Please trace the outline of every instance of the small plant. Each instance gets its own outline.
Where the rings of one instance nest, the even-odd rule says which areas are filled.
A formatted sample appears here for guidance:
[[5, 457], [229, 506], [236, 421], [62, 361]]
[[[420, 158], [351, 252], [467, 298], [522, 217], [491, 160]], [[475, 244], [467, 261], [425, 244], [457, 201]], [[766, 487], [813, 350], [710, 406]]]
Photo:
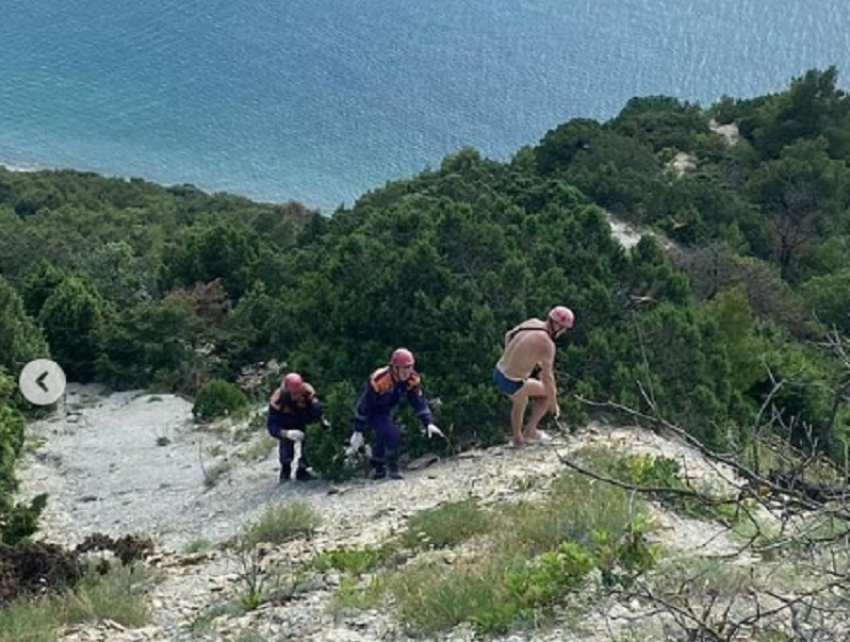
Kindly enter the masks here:
[[319, 553], [310, 561], [309, 566], [314, 569], [321, 572], [334, 569], [358, 576], [371, 571], [384, 564], [395, 551], [394, 547], [388, 544], [377, 548], [368, 547], [360, 548], [349, 548], [343, 547], [330, 550]]
[[475, 498], [470, 498], [461, 501], [443, 504], [433, 508], [418, 512], [409, 519], [406, 530], [401, 537], [402, 544], [409, 548], [443, 548], [453, 546], [476, 534], [484, 532], [489, 528], [489, 517], [479, 506]]
[[262, 542], [274, 544], [280, 544], [302, 536], [311, 536], [321, 524], [321, 517], [309, 503], [302, 501], [294, 501], [287, 504], [268, 507], [258, 521], [251, 523], [246, 528], [240, 546], [251, 548]]
[[[734, 600], [742, 596], [747, 596], [758, 590], [761, 582], [760, 573], [748, 568], [698, 556], [690, 555], [665, 562], [659, 573], [653, 574], [652, 591], [659, 596], [668, 596], [677, 600], [688, 599], [698, 601], [703, 597], [709, 598], [705, 604], [718, 600]], [[771, 571], [771, 581], [786, 589], [790, 589], [775, 571]]]
[[212, 457], [216, 457], [221, 456], [225, 453], [224, 448], [221, 444], [215, 444], [210, 446], [206, 450], [208, 455]]
[[261, 551], [247, 541], [246, 537], [242, 536], [239, 540], [237, 546], [238, 560], [242, 570], [240, 577], [245, 589], [239, 598], [239, 605], [244, 612], [249, 612], [257, 609], [262, 603], [268, 592], [267, 585], [271, 578], [263, 567]]
[[57, 638], [56, 631], [61, 624], [61, 614], [55, 609], [51, 608], [46, 600], [33, 602], [23, 599], [19, 599], [0, 608], [0, 642], [19, 642], [25, 640], [29, 642], [52, 642]]
[[479, 633], [488, 634], [503, 634], [508, 632], [511, 627], [523, 622], [532, 622], [535, 618], [533, 609], [526, 608], [515, 602], [500, 601], [488, 608], [479, 610], [471, 614], [469, 619]]
[[211, 605], [184, 627], [187, 632], [194, 634], [203, 634], [211, 629], [215, 620], [220, 617], [225, 616], [235, 616], [243, 614], [245, 612], [241, 605], [233, 600], [225, 600]]
[[310, 424], [307, 428], [307, 438], [304, 443], [304, 452], [313, 469], [321, 474], [323, 479], [336, 482], [349, 479], [362, 473], [362, 469], [345, 454], [344, 447], [350, 436], [350, 428], [347, 421], [342, 419], [349, 417], [351, 410], [351, 400], [357, 396], [358, 392], [349, 381], [344, 381], [329, 385], [320, 392], [323, 403], [325, 416], [329, 418], [340, 418], [340, 421], [333, 421], [329, 429], [317, 424]]
[[264, 595], [259, 585], [255, 587], [250, 587], [246, 593], [244, 593], [240, 599], [240, 603], [246, 612], [249, 612], [257, 609], [262, 603]]
[[[462, 568], [449, 568], [424, 562], [415, 562], [405, 567], [404, 572], [397, 573], [387, 579], [387, 589], [400, 613], [400, 618], [414, 634], [433, 634], [449, 630], [462, 622], [474, 621], [476, 617], [494, 613], [500, 610], [502, 601], [497, 589], [500, 584], [502, 559], [492, 558], [488, 563]], [[512, 619], [516, 614], [512, 612], [504, 619]]]
[[656, 566], [660, 549], [649, 544], [646, 537], [647, 533], [647, 526], [641, 519], [629, 524], [625, 532], [615, 539], [610, 532], [598, 531], [593, 534], [594, 544], [593, 554], [595, 566], [599, 568], [603, 583], [606, 587], [618, 586], [630, 588], [638, 577]]
[[221, 379], [212, 379], [202, 386], [196, 396], [192, 412], [197, 421], [210, 421], [217, 418], [235, 414], [248, 406], [249, 401], [246, 395], [234, 385]]
[[149, 615], [145, 601], [141, 598], [146, 578], [143, 566], [139, 565], [114, 567], [103, 576], [94, 569], [89, 571], [75, 589], [62, 595], [53, 603], [64, 615], [64, 621], [69, 624], [108, 619], [128, 627], [141, 627], [147, 623]]
[[304, 571], [303, 567], [296, 570], [294, 574], [287, 577], [281, 567], [276, 564], [269, 565], [263, 561], [268, 559], [262, 546], [253, 545], [244, 534], [238, 539], [236, 549], [238, 560], [242, 570], [240, 578], [245, 590], [238, 598], [238, 604], [243, 613], [255, 610], [265, 602], [269, 600], [286, 600], [303, 591], [308, 575]]
[[594, 567], [594, 560], [592, 554], [576, 542], [563, 542], [553, 551], [545, 552], [533, 560], [508, 571], [502, 579], [503, 584], [512, 600], [518, 602], [517, 606], [526, 609], [551, 606], [568, 592], [575, 590]]
[[371, 577], [365, 585], [359, 584], [356, 579], [349, 576], [343, 576], [338, 590], [333, 600], [331, 610], [337, 612], [343, 609], [349, 609], [366, 610], [378, 607], [381, 603], [386, 589], [383, 579], [379, 576]]
[[193, 540], [192, 540], [185, 545], [183, 549], [183, 554], [190, 555], [206, 551], [211, 549], [213, 545], [211, 541], [204, 538], [198, 538]]

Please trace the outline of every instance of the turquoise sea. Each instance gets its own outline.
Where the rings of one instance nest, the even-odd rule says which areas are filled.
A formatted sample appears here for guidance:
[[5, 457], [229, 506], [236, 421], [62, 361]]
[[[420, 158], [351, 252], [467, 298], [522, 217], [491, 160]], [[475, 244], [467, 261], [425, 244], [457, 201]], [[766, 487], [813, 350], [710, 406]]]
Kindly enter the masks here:
[[420, 0], [413, 2], [381, 0], [0, 0], [0, 163], [22, 168], [71, 167], [116, 176], [137, 176], [165, 184], [192, 183], [207, 191], [228, 191], [267, 201], [299, 200], [327, 211], [393, 179], [411, 176], [463, 146], [473, 146], [489, 157], [506, 160], [522, 145], [537, 143], [548, 130], [576, 116], [610, 119], [632, 95], [666, 94], [709, 105], [724, 94], [745, 97], [780, 90], [809, 68], [836, 65], [843, 88], [850, 73], [850, 9], [844, 0]]

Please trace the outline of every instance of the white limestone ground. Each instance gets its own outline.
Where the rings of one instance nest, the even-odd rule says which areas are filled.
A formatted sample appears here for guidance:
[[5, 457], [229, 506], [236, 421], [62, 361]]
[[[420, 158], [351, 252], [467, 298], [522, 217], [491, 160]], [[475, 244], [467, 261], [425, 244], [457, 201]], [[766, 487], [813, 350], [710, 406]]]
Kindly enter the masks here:
[[[63, 407], [50, 419], [31, 425], [28, 432], [29, 442], [42, 444], [24, 460], [29, 462], [22, 473], [24, 486], [30, 494], [45, 490], [52, 495], [45, 517], [50, 530], [72, 546], [94, 532], [116, 535], [139, 532], [154, 535], [167, 546], [176, 547], [198, 537], [214, 538], [227, 534], [231, 520], [218, 518], [225, 513], [243, 513], [264, 504], [277, 492], [273, 460], [256, 469], [235, 466], [210, 489], [203, 483], [207, 474], [224, 458], [217, 451], [227, 454], [228, 440], [194, 428], [190, 402], [176, 396], [126, 392], [103, 396], [97, 386], [70, 386]], [[269, 453], [273, 445], [269, 439]]]

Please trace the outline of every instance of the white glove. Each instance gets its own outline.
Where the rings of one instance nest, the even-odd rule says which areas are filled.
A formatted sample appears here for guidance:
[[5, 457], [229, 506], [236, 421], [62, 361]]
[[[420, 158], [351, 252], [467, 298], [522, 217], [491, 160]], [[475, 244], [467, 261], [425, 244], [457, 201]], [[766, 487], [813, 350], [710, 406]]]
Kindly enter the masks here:
[[429, 439], [433, 436], [436, 435], [445, 439], [445, 435], [443, 433], [435, 424], [432, 423], [427, 426], [426, 430], [426, 434]]
[[[291, 464], [290, 481], [297, 481], [297, 474], [302, 456], [302, 442], [299, 440], [294, 440], [294, 456]], [[299, 431], [291, 431], [294, 432], [301, 432]]]
[[350, 442], [350, 446], [353, 451], [358, 451], [364, 444], [364, 437], [362, 432], [356, 431], [351, 435]]
[[288, 439], [296, 442], [300, 442], [304, 440], [305, 434], [303, 431], [297, 430], [288, 430], [283, 432], [283, 436]]
[[321, 423], [322, 427], [326, 429], [330, 429], [331, 427], [330, 421], [326, 418], [321, 418]]

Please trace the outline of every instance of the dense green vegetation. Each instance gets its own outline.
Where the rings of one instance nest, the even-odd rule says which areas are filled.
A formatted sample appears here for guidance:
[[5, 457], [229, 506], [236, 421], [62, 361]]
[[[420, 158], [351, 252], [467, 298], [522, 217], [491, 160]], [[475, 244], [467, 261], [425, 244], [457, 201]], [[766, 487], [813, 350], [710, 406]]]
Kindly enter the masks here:
[[[324, 439], [340, 446], [348, 432], [348, 411], [363, 378], [400, 344], [414, 350], [428, 396], [439, 397], [438, 422], [450, 431], [451, 444], [501, 441], [507, 433], [506, 403], [488, 381], [505, 330], [527, 316], [543, 314], [552, 304], [565, 303], [577, 312], [577, 325], [558, 353], [562, 408], [572, 421], [584, 420], [589, 409], [578, 398], [614, 402], [664, 415], [713, 447], [745, 442], [768, 395], [782, 412], [780, 436], [842, 458], [850, 414], [845, 396], [847, 368], [819, 345], [828, 329], [850, 336], [850, 104], [832, 69], [809, 71], [780, 93], [744, 100], [725, 98], [707, 109], [666, 97], [634, 98], [608, 123], [576, 118], [549, 131], [537, 146], [522, 148], [509, 163], [495, 162], [468, 148], [444, 159], [440, 167], [367, 193], [355, 205], [324, 216], [295, 204], [267, 205], [224, 194], [207, 195], [189, 186], [165, 188], [138, 180], [120, 180], [69, 171], [0, 174], [0, 366], [11, 376], [30, 358], [49, 354], [62, 363], [70, 379], [193, 393], [212, 378], [233, 382], [243, 365], [274, 357], [299, 370], [330, 400], [333, 432]], [[611, 237], [604, 210], [664, 233], [678, 245], [672, 253], [648, 236], [628, 252]], [[11, 400], [0, 394], [9, 415], [0, 415], [4, 467], [14, 458], [21, 431]], [[732, 143], [713, 129], [713, 123], [738, 125], [740, 138]], [[670, 166], [680, 153], [690, 154], [695, 168], [680, 174]]]

